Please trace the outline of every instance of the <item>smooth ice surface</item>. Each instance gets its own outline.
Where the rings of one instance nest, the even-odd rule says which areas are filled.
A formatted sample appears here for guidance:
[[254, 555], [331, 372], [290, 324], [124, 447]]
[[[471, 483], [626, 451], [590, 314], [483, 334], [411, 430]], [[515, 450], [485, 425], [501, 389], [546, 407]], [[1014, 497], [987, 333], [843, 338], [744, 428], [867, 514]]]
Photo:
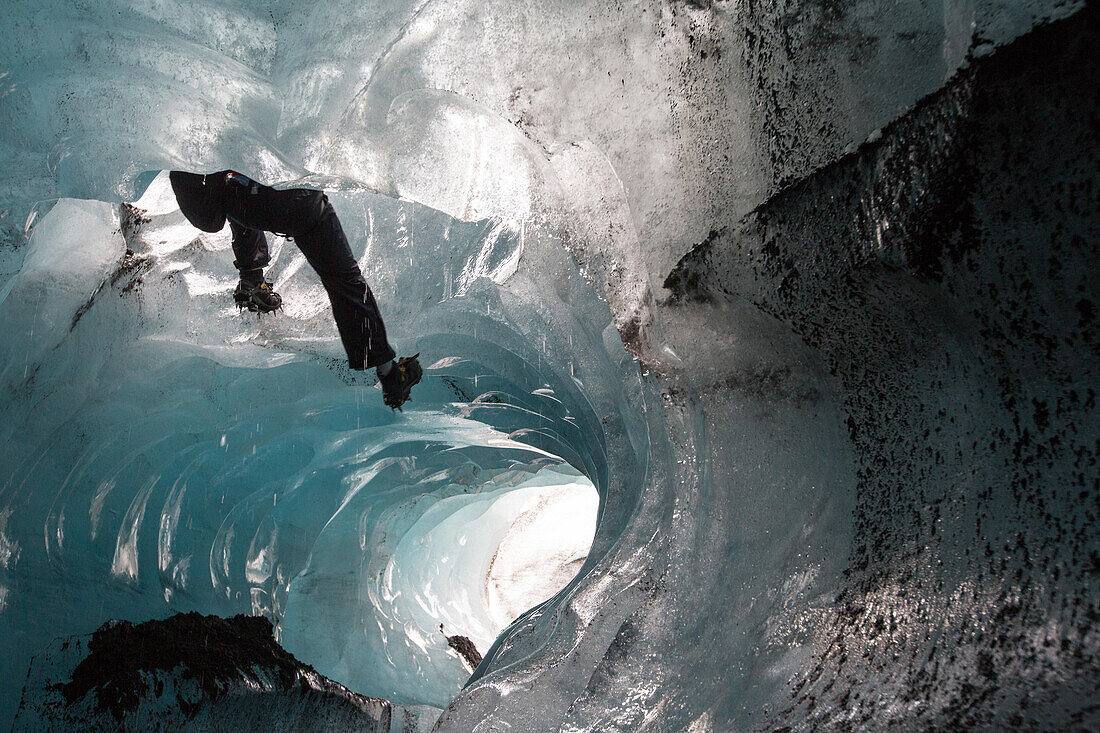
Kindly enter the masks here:
[[[962, 136], [936, 117], [915, 132], [889, 124], [961, 74], [937, 104], [964, 121], [972, 109], [966, 71], [1040, 23], [1089, 14], [1081, 0], [878, 2], [516, 2], [512, 0], [300, 3], [19, 0], [6, 3], [0, 53], [0, 656], [16, 670], [57, 635], [88, 631], [110, 616], [138, 620], [184, 610], [269, 613], [291, 651], [359, 691], [443, 708], [441, 730], [718, 730], [825, 725], [864, 727], [917, 714], [931, 727], [965, 719], [978, 678], [995, 692], [1033, 689], [1032, 680], [1078, 679], [1096, 643], [1065, 620], [1096, 599], [1047, 594], [1046, 575], [1074, 588], [1095, 543], [1075, 480], [1094, 471], [1095, 420], [1083, 412], [1096, 379], [1076, 342], [1044, 332], [1090, 333], [1090, 284], [1060, 289], [1058, 265], [1020, 278], [997, 267], [1047, 262], [1046, 240], [1096, 241], [1095, 229], [1041, 220], [1048, 207], [1004, 197], [1006, 214], [975, 225], [988, 257], [947, 286], [910, 264], [907, 236], [949, 237], [920, 215], [929, 191], [985, 215], [1003, 188], [1064, 174], [1065, 211], [1095, 202], [1072, 156], [1055, 172], [1023, 165], [1067, 148], [1023, 150], [1009, 167], [962, 178], [943, 149]], [[241, 317], [230, 304], [229, 233], [198, 234], [175, 209], [159, 171], [237, 169], [267, 182], [327, 189], [402, 354], [420, 350], [427, 376], [403, 415], [384, 410], [371, 377], [348, 374], [320, 285], [291, 243], [273, 238], [271, 275], [288, 305], [278, 318]], [[584, 504], [584, 519], [553, 549], [537, 584], [527, 570], [539, 541]], [[1039, 433], [1064, 473], [1022, 475], [1021, 453]], [[446, 635], [470, 635], [486, 658], [472, 676], [445, 643]], [[992, 635], [1011, 626], [1020, 657], [991, 657], [970, 620]], [[1051, 542], [1052, 526], [1083, 546], [1021, 575]], [[1045, 349], [1082, 384], [1053, 399]], [[1019, 123], [1041, 147], [1053, 132], [1023, 123], [1042, 103], [1017, 91]], [[705, 264], [671, 291], [661, 286], [690, 250]], [[501, 625], [580, 565], [579, 576], [496, 635]], [[0, 691], [0, 725], [11, 716], [19, 692], [18, 673]], [[1068, 42], [1018, 64], [1012, 78], [1077, 47]], [[1076, 688], [1057, 688], [1042, 710], [1065, 710]], [[583, 555], [594, 489], [599, 496], [593, 546]], [[883, 162], [858, 157], [896, 144], [900, 152]], [[903, 642], [913, 664], [901, 671], [893, 651]], [[1066, 430], [1086, 441], [1067, 454]], [[1034, 491], [1065, 492], [1048, 504]]]
[[[0, 305], [5, 332], [2, 375], [9, 399], [5, 404], [2, 620], [10, 631], [4, 653], [17, 667], [61, 632], [87, 633], [108, 618], [148, 619], [181, 610], [269, 614], [285, 647], [330, 677], [399, 703], [445, 707], [471, 672], [441, 634], [468, 636], [483, 652], [518, 615], [553, 596], [577, 574], [592, 542], [599, 502], [593, 483], [558, 457], [563, 454], [595, 476], [604, 475], [602, 442], [568, 361], [603, 346], [602, 336], [569, 330], [557, 347], [545, 325], [533, 350], [521, 329], [539, 329], [539, 315], [522, 291], [505, 303], [492, 289], [517, 273], [519, 252], [545, 246], [544, 268], [561, 267], [561, 250], [498, 221], [466, 223], [425, 207], [366, 192], [331, 195], [403, 353], [420, 350], [427, 375], [403, 414], [384, 408], [373, 374], [348, 371], [321, 285], [291, 242], [274, 238], [268, 274], [287, 300], [285, 313], [264, 318], [236, 311], [228, 231], [206, 235], [186, 225], [162, 173], [132, 207], [63, 198], [35, 224], [21, 269]], [[580, 277], [563, 272], [559, 286], [574, 282], [577, 307], [611, 318]], [[38, 590], [43, 573], [60, 577], [45, 600]], [[584, 447], [575, 436], [583, 424], [597, 440]]]
[[[586, 557], [595, 530], [596, 490], [572, 473], [547, 468], [532, 475], [525, 471], [508, 470], [481, 484], [475, 494], [462, 480], [425, 495], [419, 493], [394, 506], [391, 496], [384, 503], [366, 491], [361, 498], [344, 503], [316, 540], [309, 564], [291, 584], [282, 631], [283, 644], [353, 688], [409, 704], [447, 705], [464, 676], [461, 658], [448, 645], [445, 636], [466, 635], [482, 653], [488, 650], [500, 632], [528, 609], [550, 598], [573, 578]], [[344, 559], [355, 554], [363, 557], [352, 569]], [[368, 535], [362, 526], [373, 517], [374, 525]]]

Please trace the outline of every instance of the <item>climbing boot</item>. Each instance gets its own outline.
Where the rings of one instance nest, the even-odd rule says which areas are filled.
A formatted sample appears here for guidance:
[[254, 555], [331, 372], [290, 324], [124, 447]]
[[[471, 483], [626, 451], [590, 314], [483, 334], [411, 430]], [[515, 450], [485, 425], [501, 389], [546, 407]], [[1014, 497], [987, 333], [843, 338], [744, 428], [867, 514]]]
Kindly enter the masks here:
[[239, 309], [247, 309], [252, 312], [265, 313], [276, 312], [282, 305], [282, 297], [272, 289], [272, 283], [262, 279], [258, 283], [242, 278], [234, 291], [234, 300]]
[[403, 404], [410, 399], [411, 388], [421, 380], [423, 373], [418, 361], [419, 353], [413, 356], [400, 358], [387, 375], [380, 377], [385, 404], [393, 409], [401, 410]]

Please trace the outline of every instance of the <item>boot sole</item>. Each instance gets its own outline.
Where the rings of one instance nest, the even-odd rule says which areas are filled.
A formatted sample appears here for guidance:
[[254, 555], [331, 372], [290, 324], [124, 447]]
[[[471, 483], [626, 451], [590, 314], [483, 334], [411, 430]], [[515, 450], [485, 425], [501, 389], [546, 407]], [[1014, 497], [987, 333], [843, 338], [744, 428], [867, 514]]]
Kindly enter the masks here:
[[281, 303], [275, 307], [271, 307], [250, 300], [246, 301], [235, 301], [239, 311], [243, 311], [247, 309], [250, 312], [263, 314], [266, 313], [276, 313], [283, 307]]

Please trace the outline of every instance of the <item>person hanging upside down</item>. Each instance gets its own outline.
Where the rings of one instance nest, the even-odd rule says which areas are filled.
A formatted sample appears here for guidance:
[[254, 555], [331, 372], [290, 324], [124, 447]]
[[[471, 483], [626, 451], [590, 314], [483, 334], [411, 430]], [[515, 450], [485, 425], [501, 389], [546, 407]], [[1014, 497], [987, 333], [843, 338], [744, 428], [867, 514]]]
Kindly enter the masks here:
[[240, 279], [233, 296], [238, 307], [261, 313], [277, 312], [283, 301], [262, 274], [270, 259], [265, 231], [291, 237], [320, 278], [330, 300], [334, 318], [352, 370], [376, 369], [382, 386], [384, 402], [397, 410], [408, 400], [412, 388], [423, 377], [417, 355], [396, 360], [396, 353], [387, 341], [385, 328], [374, 297], [353, 256], [339, 220], [324, 192], [310, 189], [275, 190], [234, 171], [228, 170], [204, 175], [171, 170], [170, 181], [180, 209], [190, 223], [204, 232], [219, 232], [228, 219], [232, 233], [232, 247]]

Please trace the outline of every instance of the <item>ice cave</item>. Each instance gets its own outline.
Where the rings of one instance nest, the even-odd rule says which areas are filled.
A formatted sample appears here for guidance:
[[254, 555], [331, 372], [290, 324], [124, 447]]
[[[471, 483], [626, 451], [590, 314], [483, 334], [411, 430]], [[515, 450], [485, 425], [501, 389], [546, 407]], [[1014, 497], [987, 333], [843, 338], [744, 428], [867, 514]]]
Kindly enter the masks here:
[[[1100, 72], [1100, 13], [1087, 0], [561, 0], [332, 0], [6, 0], [0, 39], [0, 725], [15, 730], [683, 731], [1100, 730], [1100, 325]], [[326, 190], [400, 354], [419, 352], [425, 375], [402, 412], [387, 409], [373, 372], [349, 370], [323, 287], [292, 239], [272, 235], [268, 276], [285, 301], [278, 316], [237, 311], [230, 231], [199, 232], [182, 215], [166, 172], [231, 169], [278, 188]]]

